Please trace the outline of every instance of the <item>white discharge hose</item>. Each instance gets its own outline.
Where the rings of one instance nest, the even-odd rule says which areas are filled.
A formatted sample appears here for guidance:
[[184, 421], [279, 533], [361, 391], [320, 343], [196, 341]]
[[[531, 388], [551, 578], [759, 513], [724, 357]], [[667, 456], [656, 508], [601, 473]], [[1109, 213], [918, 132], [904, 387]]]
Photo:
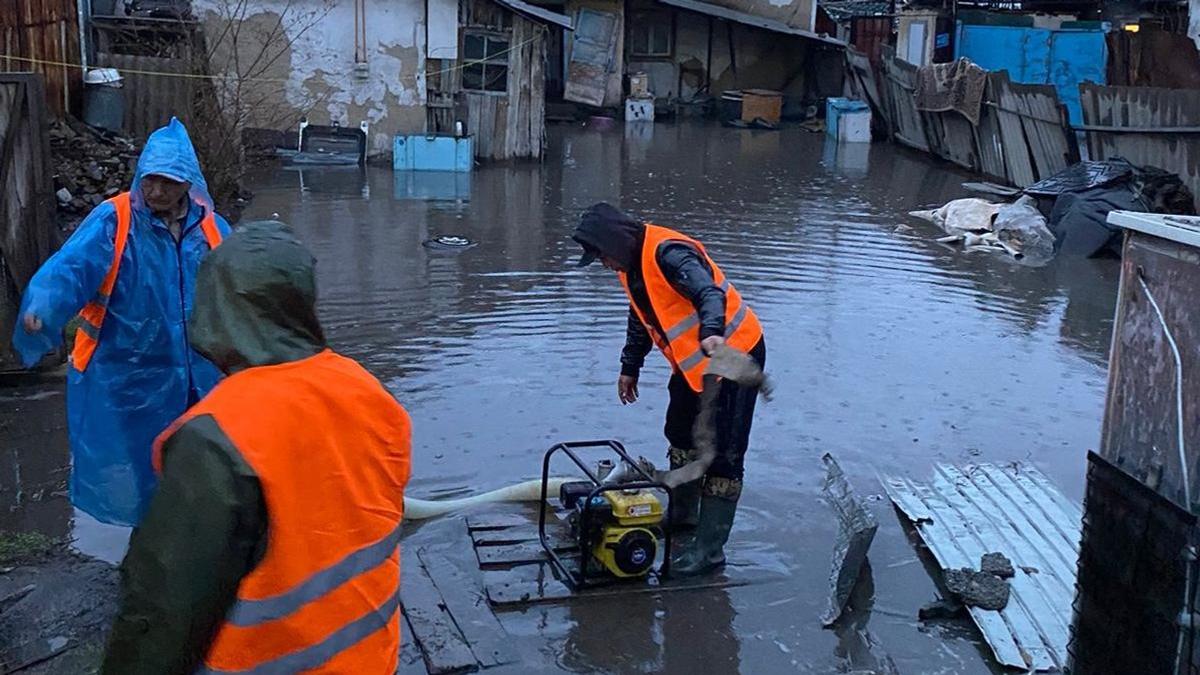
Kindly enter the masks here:
[[[1190, 513], [1193, 508], [1191, 494], [1189, 470], [1185, 448], [1183, 390], [1183, 374], [1181, 356], [1175, 339], [1156, 300], [1139, 272], [1138, 279], [1140, 285], [1157, 317], [1171, 350], [1175, 362], [1177, 435], [1177, 443], [1186, 508]], [[1180, 628], [1187, 627], [1189, 635], [1195, 636], [1194, 614], [1190, 605], [1194, 581], [1193, 574], [1196, 563], [1195, 554], [1189, 550], [1187, 562], [1183, 608], [1180, 618]], [[1178, 675], [1181, 671], [1184, 640], [1184, 631], [1180, 630], [1178, 640], [1174, 672]]]
[[[428, 519], [463, 510], [480, 504], [506, 502], [537, 502], [541, 497], [541, 479], [534, 479], [506, 487], [464, 498], [445, 500], [425, 500], [408, 497], [404, 497], [404, 519], [408, 521]], [[552, 477], [548, 481], [547, 496], [556, 496], [562, 483], [573, 479]]]

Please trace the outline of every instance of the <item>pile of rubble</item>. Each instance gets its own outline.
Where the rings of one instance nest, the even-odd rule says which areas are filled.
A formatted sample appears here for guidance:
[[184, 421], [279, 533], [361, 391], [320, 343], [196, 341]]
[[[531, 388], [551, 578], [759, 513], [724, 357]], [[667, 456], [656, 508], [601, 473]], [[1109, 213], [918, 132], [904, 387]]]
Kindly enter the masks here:
[[94, 206], [128, 188], [131, 183], [141, 148], [128, 138], [95, 129], [74, 119], [51, 121], [49, 132], [60, 224], [72, 229]]

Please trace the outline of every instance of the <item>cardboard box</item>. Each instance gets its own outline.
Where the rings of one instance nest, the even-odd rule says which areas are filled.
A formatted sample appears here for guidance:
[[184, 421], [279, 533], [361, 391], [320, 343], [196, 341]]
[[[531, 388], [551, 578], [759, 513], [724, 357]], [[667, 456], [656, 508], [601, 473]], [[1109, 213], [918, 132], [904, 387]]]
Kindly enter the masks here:
[[631, 73], [629, 77], [630, 94], [630, 98], [637, 99], [650, 98], [648, 75], [644, 72]]
[[783, 100], [781, 92], [759, 89], [752, 89], [742, 91], [742, 112], [741, 119], [746, 122], [752, 122], [757, 119], [762, 119], [773, 124], [777, 124], [781, 121]]

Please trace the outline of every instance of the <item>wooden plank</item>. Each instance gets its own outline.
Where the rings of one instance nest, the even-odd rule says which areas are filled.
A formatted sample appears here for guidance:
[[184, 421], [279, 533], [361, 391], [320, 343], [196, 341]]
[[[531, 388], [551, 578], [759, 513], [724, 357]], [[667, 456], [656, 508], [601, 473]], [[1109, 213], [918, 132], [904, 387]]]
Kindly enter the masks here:
[[889, 90], [896, 127], [894, 133], [895, 138], [904, 144], [916, 149], [930, 152], [930, 142], [926, 135], [925, 125], [917, 108], [915, 99], [917, 67], [890, 56], [885, 56], [884, 61], [885, 72], [889, 83]]
[[528, 525], [530, 521], [528, 517], [518, 514], [473, 514], [466, 517], [466, 523], [469, 531], [503, 529], [518, 526]]
[[[540, 541], [539, 535], [536, 524], [525, 523], [512, 527], [469, 530], [471, 538], [475, 546], [489, 546], [508, 545]], [[547, 523], [547, 535], [550, 540], [556, 542], [568, 543], [572, 541], [569, 525], [555, 520]]]
[[[481, 568], [507, 567], [546, 562], [550, 559], [539, 541], [499, 546], [482, 546], [475, 549]], [[552, 544], [556, 552], [565, 553], [577, 550], [576, 544], [569, 542], [558, 542]]]
[[417, 555], [441, 596], [442, 600], [479, 664], [486, 668], [516, 662], [519, 658], [508, 645], [508, 634], [493, 613], [484, 593], [478, 590], [478, 583], [466, 575], [453, 561], [442, 555], [419, 548]]
[[1007, 176], [1002, 137], [996, 110], [994, 106], [995, 100], [994, 88], [989, 77], [985, 92], [984, 104], [981, 111], [980, 124], [975, 128], [976, 142], [976, 147], [979, 153], [979, 167], [981, 172], [992, 178], [1000, 180], [1006, 180]]
[[530, 140], [529, 157], [539, 159], [543, 157], [545, 145], [545, 93], [546, 81], [545, 66], [547, 46], [547, 33], [537, 26], [537, 38], [533, 45], [534, 52], [531, 60], [530, 79], [532, 86], [530, 97]]
[[996, 108], [1002, 140], [1006, 171], [1006, 177], [1009, 182], [1020, 187], [1025, 187], [1037, 181], [1030, 153], [1029, 144], [1022, 121], [1023, 107], [1019, 98], [1013, 91], [1006, 70], [989, 74], [989, 81], [996, 95]]
[[660, 582], [653, 578], [642, 580], [630, 580], [626, 582], [616, 582], [575, 593], [564, 583], [552, 577], [539, 580], [495, 582], [486, 586], [488, 601], [497, 608], [521, 606], [568, 601], [579, 601], [635, 595], [659, 595], [670, 592], [724, 589], [745, 586], [754, 582], [749, 579], [740, 579], [704, 577], [683, 579]]
[[402, 608], [412, 630], [413, 636], [420, 649], [430, 675], [438, 675], [478, 670], [478, 663], [466, 640], [443, 603], [442, 596], [416, 555], [408, 555], [404, 561], [401, 594]]

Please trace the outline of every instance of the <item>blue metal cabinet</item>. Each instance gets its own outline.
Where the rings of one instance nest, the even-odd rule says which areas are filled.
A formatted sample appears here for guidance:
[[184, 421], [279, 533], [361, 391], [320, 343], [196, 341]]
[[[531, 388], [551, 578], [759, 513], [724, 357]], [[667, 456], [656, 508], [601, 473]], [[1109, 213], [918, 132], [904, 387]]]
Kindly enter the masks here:
[[447, 171], [470, 172], [473, 164], [473, 145], [471, 137], [458, 137], [447, 135], [397, 135], [394, 141], [394, 171]]

